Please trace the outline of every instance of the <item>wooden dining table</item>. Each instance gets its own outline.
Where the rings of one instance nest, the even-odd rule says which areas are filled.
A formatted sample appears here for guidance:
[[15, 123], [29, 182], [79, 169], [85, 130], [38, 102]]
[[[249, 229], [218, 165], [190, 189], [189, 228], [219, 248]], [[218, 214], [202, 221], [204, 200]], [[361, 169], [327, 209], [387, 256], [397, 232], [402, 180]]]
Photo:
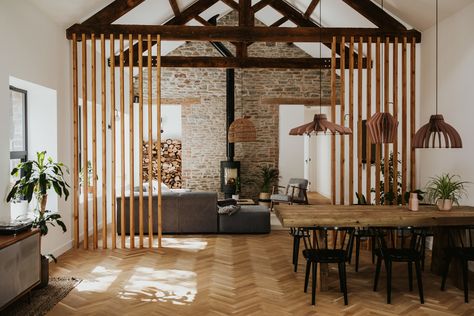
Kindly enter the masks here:
[[[322, 227], [406, 227], [410, 226], [417, 227], [431, 227], [434, 233], [431, 270], [434, 273], [440, 275], [442, 267], [444, 267], [444, 252], [448, 245], [447, 236], [447, 230], [457, 226], [474, 225], [474, 206], [455, 206], [449, 211], [440, 211], [434, 206], [420, 206], [418, 211], [411, 211], [405, 206], [363, 205], [275, 205], [274, 211], [282, 226], [286, 228]], [[463, 287], [460, 276], [462, 274], [458, 264], [451, 264], [450, 275], [457, 287]], [[327, 268], [322, 267], [320, 273], [320, 283], [318, 287], [323, 290], [326, 288]]]

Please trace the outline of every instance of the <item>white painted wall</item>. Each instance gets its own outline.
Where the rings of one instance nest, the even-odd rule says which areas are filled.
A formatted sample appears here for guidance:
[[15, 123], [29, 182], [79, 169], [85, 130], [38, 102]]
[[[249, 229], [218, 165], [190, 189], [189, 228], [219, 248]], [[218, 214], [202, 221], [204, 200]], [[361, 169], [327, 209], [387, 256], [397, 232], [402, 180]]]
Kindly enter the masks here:
[[[0, 109], [2, 113], [8, 113], [9, 103], [9, 80], [10, 76], [28, 81], [57, 91], [57, 116], [62, 119], [57, 120], [56, 127], [61, 133], [49, 136], [56, 139], [58, 146], [57, 158], [71, 167], [72, 157], [71, 132], [69, 127], [71, 122], [70, 103], [71, 98], [70, 89], [69, 44], [65, 37], [65, 30], [26, 1], [0, 1], [0, 36], [3, 42], [0, 52]], [[9, 218], [9, 207], [5, 201], [9, 183], [9, 115], [0, 115], [0, 190], [0, 218]], [[52, 229], [48, 236], [42, 239], [42, 252], [58, 254], [69, 248], [71, 244], [72, 230], [71, 224], [72, 218], [70, 201], [59, 200], [58, 206], [69, 230], [65, 235], [58, 229]]]
[[[474, 30], [474, 3], [439, 23], [439, 112], [444, 115], [445, 121], [455, 127], [462, 137], [463, 143], [463, 149], [418, 149], [420, 176], [420, 184], [423, 188], [430, 177], [447, 172], [460, 175], [464, 180], [474, 182], [474, 166], [473, 162], [474, 154], [474, 126], [471, 121], [474, 116], [474, 108], [473, 104], [474, 96], [474, 44], [470, 30]], [[423, 42], [421, 53], [421, 124], [427, 123], [430, 115], [435, 113], [435, 26], [422, 33]], [[469, 184], [468, 189], [468, 198], [462, 200], [461, 204], [474, 205], [474, 184]]]
[[279, 184], [285, 186], [288, 184], [290, 178], [304, 178], [304, 138], [301, 136], [290, 136], [289, 132], [291, 128], [304, 124], [304, 105], [280, 105], [279, 110], [279, 169], [280, 177]]

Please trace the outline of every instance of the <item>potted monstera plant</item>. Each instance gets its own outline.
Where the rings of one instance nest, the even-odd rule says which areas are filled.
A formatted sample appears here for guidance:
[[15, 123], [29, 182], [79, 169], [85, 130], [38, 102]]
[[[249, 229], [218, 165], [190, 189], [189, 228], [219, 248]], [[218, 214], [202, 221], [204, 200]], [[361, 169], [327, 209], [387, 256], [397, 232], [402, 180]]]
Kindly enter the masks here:
[[[15, 182], [7, 196], [7, 202], [14, 200], [22, 199], [27, 200], [29, 204], [34, 197], [36, 201], [32, 226], [39, 229], [42, 237], [47, 235], [49, 230], [48, 225], [61, 227], [62, 231], [66, 232], [66, 227], [61, 219], [61, 215], [46, 209], [48, 194], [48, 190], [52, 188], [59, 197], [65, 196], [66, 201], [69, 195], [68, 184], [64, 178], [64, 172], [70, 173], [68, 169], [64, 164], [53, 161], [50, 157], [46, 158], [46, 151], [37, 153], [36, 160], [30, 160], [20, 163], [12, 170], [11, 175], [15, 176], [18, 180]], [[41, 255], [41, 286], [47, 286], [49, 278], [49, 260], [52, 259], [56, 262], [56, 258], [52, 255]]]
[[427, 185], [426, 193], [428, 198], [430, 202], [436, 204], [439, 210], [449, 211], [452, 207], [453, 203], [459, 205], [459, 201], [463, 195], [467, 195], [467, 192], [463, 186], [469, 182], [461, 181], [460, 177], [456, 175], [451, 175], [448, 173], [440, 176], [436, 176], [431, 178]]

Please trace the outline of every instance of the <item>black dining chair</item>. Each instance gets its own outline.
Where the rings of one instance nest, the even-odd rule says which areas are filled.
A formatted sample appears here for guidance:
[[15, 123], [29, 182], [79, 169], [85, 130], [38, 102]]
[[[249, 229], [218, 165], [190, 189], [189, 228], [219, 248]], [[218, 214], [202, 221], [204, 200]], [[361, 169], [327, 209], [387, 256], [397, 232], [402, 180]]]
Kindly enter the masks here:
[[[349, 259], [349, 254], [352, 249], [355, 228], [320, 227], [308, 228], [308, 234], [303, 237], [304, 245], [303, 255], [306, 260], [306, 265], [304, 291], [306, 294], [308, 288], [310, 271], [312, 275], [312, 305], [315, 305], [316, 297], [317, 269], [317, 265], [323, 263], [337, 263], [338, 267], [340, 284], [340, 290], [344, 296], [344, 305], [348, 304], [346, 272], [346, 263]], [[329, 243], [329, 237], [333, 238]], [[331, 234], [327, 233], [334, 232]]]
[[[372, 263], [375, 263], [375, 236], [373, 230], [370, 229], [365, 227], [357, 228], [355, 232], [355, 242], [356, 246], [355, 261], [355, 271], [358, 272], [359, 268], [360, 247], [362, 238], [363, 239], [370, 240], [371, 242]], [[351, 257], [349, 261], [350, 263], [351, 259]]]
[[413, 291], [413, 263], [415, 267], [420, 300], [420, 304], [424, 304], [424, 298], [422, 281], [421, 262], [422, 254], [421, 250], [422, 246], [422, 241], [425, 236], [425, 229], [417, 229], [416, 235], [412, 227], [404, 228], [372, 228], [376, 239], [376, 248], [375, 252], [377, 259], [375, 277], [373, 290], [377, 292], [378, 281], [383, 260], [385, 264], [387, 281], [387, 304], [391, 304], [392, 272], [392, 266], [393, 262], [406, 262], [408, 266], [408, 276], [409, 290]]
[[464, 226], [462, 227], [456, 227], [449, 229], [448, 238], [448, 249], [446, 249], [446, 264], [442, 276], [441, 290], [444, 291], [446, 287], [446, 281], [451, 260], [454, 258], [460, 259], [462, 267], [463, 279], [464, 295], [465, 303], [469, 303], [468, 292], [468, 261], [474, 261], [474, 241], [473, 243], [474, 226]]
[[298, 267], [300, 242], [303, 237], [308, 234], [308, 230], [305, 228], [290, 228], [290, 234], [293, 238], [293, 249], [292, 262], [294, 266], [294, 272], [297, 272]]

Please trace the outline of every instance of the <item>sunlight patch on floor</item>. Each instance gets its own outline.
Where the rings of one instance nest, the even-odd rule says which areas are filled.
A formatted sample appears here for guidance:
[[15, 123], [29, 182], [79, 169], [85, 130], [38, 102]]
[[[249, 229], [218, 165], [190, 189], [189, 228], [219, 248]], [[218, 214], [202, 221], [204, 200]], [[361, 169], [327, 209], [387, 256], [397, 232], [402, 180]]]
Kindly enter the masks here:
[[163, 247], [185, 250], [193, 251], [202, 250], [206, 249], [208, 242], [200, 238], [164, 238], [163, 237], [162, 242]]
[[119, 298], [127, 300], [138, 300], [144, 302], [166, 302], [178, 305], [185, 305], [193, 302], [197, 293], [197, 286], [196, 273], [191, 271], [169, 269], [157, 270], [150, 268], [139, 267], [135, 269], [135, 272], [124, 286], [124, 291], [119, 294]]
[[80, 292], [84, 291], [95, 292], [106, 292], [110, 286], [116, 279], [118, 275], [123, 271], [117, 270], [108, 269], [102, 266], [97, 266], [90, 272], [94, 275], [97, 275], [97, 277], [93, 279], [89, 280], [84, 280], [75, 288]]

